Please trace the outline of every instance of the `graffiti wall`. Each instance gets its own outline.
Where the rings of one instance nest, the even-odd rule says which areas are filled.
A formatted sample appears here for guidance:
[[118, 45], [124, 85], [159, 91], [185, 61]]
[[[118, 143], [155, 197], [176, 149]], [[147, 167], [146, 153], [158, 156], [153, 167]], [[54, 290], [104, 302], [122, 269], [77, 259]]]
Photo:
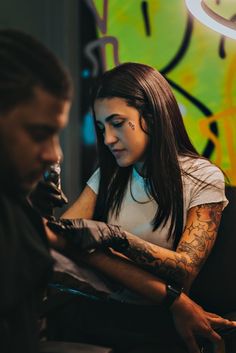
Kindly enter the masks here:
[[[84, 26], [90, 27], [93, 20], [95, 34], [84, 42], [82, 54], [82, 85], [87, 88], [101, 72], [123, 62], [132, 61], [149, 64], [159, 70], [166, 78], [171, 85], [181, 110], [187, 130], [194, 145], [201, 154], [209, 158], [224, 170], [233, 185], [236, 185], [236, 41], [226, 38], [206, 27], [192, 18], [186, 8], [184, 0], [149, 0], [145, 1], [135, 0], [84, 0], [85, 8], [92, 18]], [[86, 101], [83, 111], [83, 148], [93, 150], [95, 141], [95, 137], [92, 128], [92, 121]], [[236, 8], [227, 8], [227, 16], [231, 18], [236, 17]], [[224, 2], [219, 0], [212, 1], [213, 5], [220, 10]], [[89, 168], [93, 165], [91, 161]], [[85, 174], [89, 172], [88, 167]]]

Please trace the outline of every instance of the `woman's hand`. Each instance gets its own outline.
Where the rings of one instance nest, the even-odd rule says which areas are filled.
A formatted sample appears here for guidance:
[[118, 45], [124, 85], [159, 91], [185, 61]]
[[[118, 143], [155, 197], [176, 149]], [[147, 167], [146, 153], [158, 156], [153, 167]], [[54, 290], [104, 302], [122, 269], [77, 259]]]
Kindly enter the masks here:
[[211, 341], [216, 344], [221, 342], [222, 338], [214, 329], [231, 328], [236, 327], [236, 322], [225, 319], [215, 314], [207, 312], [183, 293], [182, 293], [178, 299], [173, 304], [170, 309], [172, 312], [175, 325], [177, 331], [182, 338], [186, 345], [188, 349], [189, 353], [200, 353], [200, 349], [197, 343], [197, 337], [206, 339]]

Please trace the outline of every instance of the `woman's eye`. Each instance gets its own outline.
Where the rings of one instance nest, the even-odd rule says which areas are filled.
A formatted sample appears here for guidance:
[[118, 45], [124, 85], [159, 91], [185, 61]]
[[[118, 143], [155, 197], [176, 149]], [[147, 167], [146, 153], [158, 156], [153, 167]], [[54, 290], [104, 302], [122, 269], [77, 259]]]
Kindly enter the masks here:
[[111, 124], [115, 127], [121, 127], [123, 125], [124, 121], [117, 121], [119, 122], [114, 122]]
[[97, 127], [100, 132], [104, 133], [105, 130], [104, 127], [97, 124]]

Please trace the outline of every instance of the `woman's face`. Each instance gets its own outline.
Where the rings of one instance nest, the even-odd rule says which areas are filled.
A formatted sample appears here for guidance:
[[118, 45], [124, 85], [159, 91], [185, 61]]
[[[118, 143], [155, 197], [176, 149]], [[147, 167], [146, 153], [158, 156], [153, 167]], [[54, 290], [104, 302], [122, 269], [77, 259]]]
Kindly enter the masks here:
[[[97, 127], [103, 132], [104, 142], [116, 159], [117, 163], [120, 167], [126, 167], [132, 165], [136, 166], [137, 170], [141, 170], [144, 160], [144, 156], [148, 142], [148, 135], [141, 129], [139, 114], [138, 110], [133, 107], [127, 105], [126, 101], [121, 98], [105, 98], [96, 100], [94, 106]], [[145, 121], [142, 119], [142, 125], [144, 129], [146, 128]]]

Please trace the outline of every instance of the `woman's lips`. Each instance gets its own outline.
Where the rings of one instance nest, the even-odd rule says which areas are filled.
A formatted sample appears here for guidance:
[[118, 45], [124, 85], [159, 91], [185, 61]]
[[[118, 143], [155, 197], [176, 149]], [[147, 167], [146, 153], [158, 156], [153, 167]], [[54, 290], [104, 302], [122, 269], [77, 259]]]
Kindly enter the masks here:
[[125, 151], [125, 149], [115, 149], [113, 150], [112, 151], [113, 155], [117, 158], [120, 158]]

